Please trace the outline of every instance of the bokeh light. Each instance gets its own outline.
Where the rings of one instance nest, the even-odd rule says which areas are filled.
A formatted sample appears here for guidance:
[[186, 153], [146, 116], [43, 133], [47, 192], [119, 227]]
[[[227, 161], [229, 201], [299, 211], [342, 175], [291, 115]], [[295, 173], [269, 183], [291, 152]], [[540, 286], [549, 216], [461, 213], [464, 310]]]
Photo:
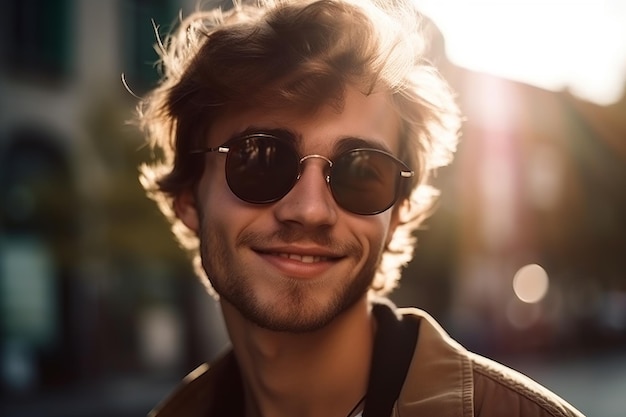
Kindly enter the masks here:
[[516, 296], [522, 301], [526, 303], [536, 303], [542, 300], [548, 292], [549, 284], [549, 280], [547, 272], [539, 264], [529, 264], [519, 269], [513, 279], [513, 288]]

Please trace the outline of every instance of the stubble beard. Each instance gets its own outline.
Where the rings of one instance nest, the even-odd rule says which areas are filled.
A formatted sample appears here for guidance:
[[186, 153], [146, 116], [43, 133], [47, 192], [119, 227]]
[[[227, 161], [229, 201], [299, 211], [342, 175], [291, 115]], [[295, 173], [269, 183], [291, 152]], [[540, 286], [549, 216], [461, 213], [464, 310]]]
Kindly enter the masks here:
[[[257, 269], [252, 274], [240, 265], [233, 252], [229, 251], [225, 242], [218, 233], [202, 226], [201, 252], [203, 267], [215, 292], [239, 311], [242, 316], [258, 326], [272, 331], [298, 333], [312, 332], [321, 329], [350, 308], [366, 294], [373, 280], [379, 258], [372, 254], [357, 274], [350, 281], [341, 276], [336, 279], [344, 281], [336, 288], [332, 298], [325, 300], [316, 300], [313, 296], [315, 284], [294, 280], [284, 279], [276, 286], [272, 303], [265, 303], [260, 300], [249, 281], [253, 279], [265, 279]], [[236, 246], [254, 246], [254, 242], [264, 242], [275, 239], [285, 242], [296, 241], [301, 235], [285, 229], [270, 237], [252, 233], [242, 234]], [[363, 252], [361, 246], [354, 245], [344, 245], [342, 251], [354, 259], [360, 259]], [[329, 236], [319, 234], [315, 238], [307, 234], [307, 239], [328, 245], [333, 245]]]

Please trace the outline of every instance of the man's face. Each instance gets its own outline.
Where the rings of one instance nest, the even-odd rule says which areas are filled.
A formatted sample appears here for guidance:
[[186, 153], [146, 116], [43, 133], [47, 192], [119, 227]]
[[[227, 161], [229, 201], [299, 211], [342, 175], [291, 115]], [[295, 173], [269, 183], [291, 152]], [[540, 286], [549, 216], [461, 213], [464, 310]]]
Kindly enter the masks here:
[[[328, 163], [320, 158], [307, 159], [302, 166], [302, 175], [290, 192], [279, 201], [269, 204], [249, 204], [234, 196], [225, 181], [225, 154], [211, 153], [206, 155], [206, 168], [195, 195], [179, 198], [177, 202], [177, 212], [182, 221], [200, 236], [202, 263], [212, 284], [222, 301], [231, 305], [247, 319], [262, 327], [277, 331], [298, 332], [313, 331], [324, 326], [365, 296], [375, 273], [383, 251], [397, 223], [397, 212], [392, 208], [380, 214], [366, 216], [350, 213], [337, 205], [325, 180], [325, 173]], [[398, 151], [399, 122], [384, 94], [365, 96], [354, 89], [347, 88], [344, 107], [339, 111], [329, 106], [311, 116], [303, 117], [276, 111], [255, 110], [227, 116], [214, 125], [209, 134], [208, 146], [218, 146], [237, 133], [253, 128], [261, 131], [285, 129], [296, 134], [295, 146], [300, 156], [316, 154], [333, 160], [345, 138], [359, 138], [396, 155]]]

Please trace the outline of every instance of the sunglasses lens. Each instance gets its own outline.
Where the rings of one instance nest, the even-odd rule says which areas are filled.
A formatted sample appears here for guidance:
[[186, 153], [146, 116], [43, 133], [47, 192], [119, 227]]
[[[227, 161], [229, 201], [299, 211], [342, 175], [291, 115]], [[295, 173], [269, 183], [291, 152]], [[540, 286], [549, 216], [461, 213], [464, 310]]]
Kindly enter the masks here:
[[371, 150], [355, 150], [344, 154], [334, 163], [330, 177], [330, 184], [333, 195], [338, 204], [347, 210], [357, 214], [368, 215], [380, 213], [391, 207], [396, 200], [400, 175], [399, 168], [394, 159], [384, 153]]
[[251, 203], [267, 203], [276, 201], [286, 195], [293, 186], [297, 178], [299, 163], [298, 156], [290, 145], [274, 138], [253, 136], [245, 138], [234, 143], [230, 146], [226, 163], [226, 177], [228, 184], [232, 191], [238, 198]]

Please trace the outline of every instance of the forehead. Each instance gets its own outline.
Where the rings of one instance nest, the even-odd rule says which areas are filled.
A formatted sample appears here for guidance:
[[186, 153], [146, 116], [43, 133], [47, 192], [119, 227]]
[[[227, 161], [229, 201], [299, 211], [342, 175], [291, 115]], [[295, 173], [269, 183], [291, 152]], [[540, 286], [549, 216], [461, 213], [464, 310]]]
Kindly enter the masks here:
[[400, 118], [391, 103], [390, 94], [381, 92], [366, 95], [354, 88], [348, 87], [345, 92], [341, 106], [323, 105], [313, 113], [304, 115], [300, 112], [285, 110], [255, 108], [238, 112], [233, 110], [226, 113], [209, 129], [209, 146], [217, 146], [245, 131], [256, 130], [270, 130], [283, 129], [294, 133], [298, 149], [304, 153], [313, 153], [330, 154], [343, 139], [350, 138], [362, 139], [381, 149], [397, 154], [399, 149]]

